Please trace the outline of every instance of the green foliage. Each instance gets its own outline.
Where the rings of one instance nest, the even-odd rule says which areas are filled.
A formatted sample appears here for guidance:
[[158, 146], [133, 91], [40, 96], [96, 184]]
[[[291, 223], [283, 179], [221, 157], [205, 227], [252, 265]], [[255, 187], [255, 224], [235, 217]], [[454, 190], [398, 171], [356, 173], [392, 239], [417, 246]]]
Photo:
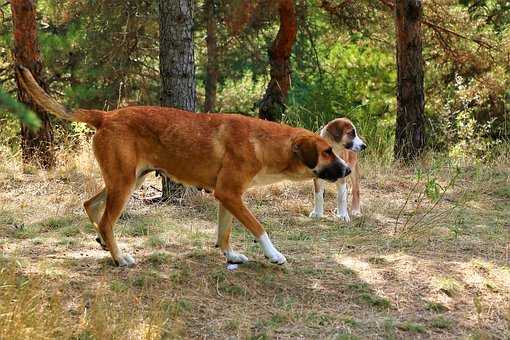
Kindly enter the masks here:
[[7, 110], [26, 124], [26, 125], [35, 130], [39, 128], [41, 124], [41, 122], [37, 115], [22, 104], [10, 96], [6, 93], [0, 89], [0, 107]]
[[[382, 4], [365, 1], [340, 3], [332, 0], [330, 9], [322, 7], [324, 2], [307, 0], [296, 3], [298, 35], [291, 58], [292, 80], [284, 122], [316, 131], [330, 120], [342, 116], [352, 119], [368, 145], [365, 155], [382, 163], [392, 162], [394, 135], [396, 71], [392, 11]], [[428, 21], [462, 35], [451, 34], [423, 24], [424, 45], [427, 130], [428, 146], [461, 162], [490, 161], [496, 152], [498, 144], [506, 143], [510, 135], [510, 70], [508, 66], [510, 23], [507, 4], [503, 1], [448, 0], [444, 3], [430, 2], [424, 4], [424, 16]], [[139, 0], [117, 1], [72, 1], [42, 0], [37, 3], [40, 47], [50, 91], [71, 107], [113, 109], [129, 103], [158, 105], [160, 86], [158, 43], [159, 36], [157, 3]], [[253, 6], [244, 8], [242, 1], [216, 2], [219, 66], [218, 103], [215, 111], [257, 114], [256, 104], [263, 96], [269, 77], [267, 50], [278, 32], [277, 9], [271, 2], [253, 2]], [[9, 70], [13, 62], [9, 47], [12, 43], [12, 24], [10, 10], [6, 5], [0, 29], [0, 78], [4, 88], [0, 94], [0, 105], [27, 123], [36, 126], [37, 119], [6, 94], [15, 90], [13, 76], [2, 70]], [[194, 38], [197, 81], [198, 107], [202, 107], [207, 63], [205, 16], [199, 1], [195, 14]], [[1, 142], [15, 149], [19, 143], [17, 120], [0, 112]], [[89, 130], [78, 125], [65, 125], [56, 135], [57, 141], [89, 134]], [[430, 195], [435, 196], [432, 182]]]
[[395, 76], [393, 56], [366, 45], [360, 45], [352, 43], [343, 44], [339, 42], [330, 49], [323, 52], [323, 74], [300, 74], [294, 77], [292, 90], [289, 96], [289, 108], [285, 121], [315, 130], [328, 121], [341, 116], [349, 117], [356, 122], [369, 120], [374, 121], [392, 117], [388, 115], [394, 105], [394, 88]]

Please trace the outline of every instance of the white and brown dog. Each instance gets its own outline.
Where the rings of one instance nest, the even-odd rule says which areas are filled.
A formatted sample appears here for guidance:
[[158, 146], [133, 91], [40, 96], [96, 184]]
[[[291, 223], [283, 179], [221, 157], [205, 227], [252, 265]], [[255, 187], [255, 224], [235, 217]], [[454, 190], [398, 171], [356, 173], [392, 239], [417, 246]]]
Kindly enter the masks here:
[[[361, 217], [360, 196], [360, 177], [357, 153], [365, 149], [366, 145], [359, 136], [352, 122], [346, 118], [337, 118], [329, 123], [321, 129], [320, 135], [332, 145], [334, 152], [348, 164], [352, 171], [350, 176], [352, 185], [352, 208], [351, 212], [354, 217]], [[336, 182], [337, 188], [337, 207], [335, 211], [335, 216], [341, 220], [346, 222], [350, 221], [347, 205], [348, 192], [346, 178], [341, 178]], [[318, 178], [314, 179], [314, 206], [313, 210], [309, 215], [313, 218], [319, 218], [323, 217], [324, 211], [324, 181]]]
[[229, 262], [241, 263], [248, 261], [247, 257], [233, 250], [230, 244], [233, 215], [257, 238], [265, 256], [273, 263], [282, 264], [287, 260], [273, 245], [263, 227], [243, 202], [242, 195], [249, 187], [273, 183], [283, 180], [303, 180], [319, 178], [333, 182], [348, 175], [351, 170], [333, 151], [331, 145], [323, 138], [307, 130], [235, 114], [199, 114], [171, 108], [146, 106], [128, 107], [108, 112], [82, 109], [71, 111], [46, 94], [37, 83], [28, 69], [20, 66], [18, 70], [18, 82], [36, 103], [47, 111], [67, 120], [84, 122], [96, 128], [93, 140], [93, 150], [100, 167], [105, 186], [100, 192], [83, 204], [91, 221], [98, 230], [102, 246], [109, 250], [116, 265], [129, 266], [135, 262], [131, 255], [121, 252], [113, 233], [113, 227], [133, 191], [140, 186], [148, 172], [159, 170], [179, 182], [208, 189], [219, 202], [217, 244]]

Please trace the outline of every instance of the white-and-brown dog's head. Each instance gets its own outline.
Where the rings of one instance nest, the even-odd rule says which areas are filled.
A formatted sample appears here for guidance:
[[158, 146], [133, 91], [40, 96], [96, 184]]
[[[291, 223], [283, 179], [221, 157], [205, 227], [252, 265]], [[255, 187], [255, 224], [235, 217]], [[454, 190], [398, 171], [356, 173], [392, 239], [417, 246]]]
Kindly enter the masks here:
[[359, 136], [353, 124], [349, 119], [345, 118], [337, 118], [328, 123], [324, 128], [324, 130], [329, 137], [337, 144], [341, 146], [346, 149], [356, 152], [360, 152], [366, 148], [366, 144]]
[[314, 177], [316, 177], [333, 182], [350, 174], [351, 170], [349, 166], [339, 157], [334, 153], [330, 144], [323, 138], [315, 134], [309, 133], [305, 133], [295, 137], [292, 142], [292, 151], [300, 162], [304, 164], [313, 174]]

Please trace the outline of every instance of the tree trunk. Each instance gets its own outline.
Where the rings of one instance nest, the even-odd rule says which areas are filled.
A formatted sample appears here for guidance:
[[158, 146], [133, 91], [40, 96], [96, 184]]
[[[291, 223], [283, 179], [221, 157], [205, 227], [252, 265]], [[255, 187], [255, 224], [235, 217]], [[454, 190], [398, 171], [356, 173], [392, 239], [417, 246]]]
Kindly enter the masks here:
[[[14, 45], [14, 55], [15, 63], [27, 67], [32, 73], [34, 77], [44, 90], [48, 92], [48, 87], [42, 78], [42, 65], [39, 48], [37, 40], [37, 30], [35, 1], [31, 0], [11, 0], [11, 5], [13, 25]], [[23, 124], [21, 126], [21, 137], [22, 159], [25, 164], [31, 163], [46, 169], [53, 167], [55, 164], [55, 155], [53, 145], [53, 132], [48, 113], [33, 103], [29, 95], [23, 92], [16, 75], [16, 82], [18, 86], [18, 100], [23, 103], [38, 115], [42, 123], [41, 127], [38, 131], [34, 131]]]
[[[160, 20], [160, 72], [162, 84], [161, 97], [161, 105], [183, 109], [189, 111], [195, 111], [196, 103], [195, 74], [193, 38], [193, 0], [182, 0], [170, 1], [160, 0], [159, 4]], [[162, 200], [174, 199], [183, 191], [183, 187], [171, 181], [163, 176], [162, 185], [163, 190]]]
[[214, 112], [216, 104], [217, 84], [219, 75], [218, 64], [218, 56], [216, 18], [216, 12], [214, 2], [214, 0], [205, 0], [204, 7], [204, 11], [206, 18], [207, 34], [206, 38], [207, 50], [207, 66], [205, 84], [205, 95], [204, 112]]
[[411, 162], [418, 158], [425, 147], [424, 116], [424, 76], [422, 52], [421, 27], [422, 9], [422, 0], [397, 0], [395, 9], [396, 23], [396, 36], [397, 87], [397, 114], [394, 153], [395, 159], [401, 160], [405, 162]]
[[291, 72], [290, 65], [290, 57], [297, 32], [296, 17], [293, 0], [280, 0], [278, 9], [280, 21], [280, 27], [277, 36], [268, 52], [270, 64], [270, 76], [271, 78], [263, 98], [259, 104], [259, 118], [275, 121], [280, 121], [285, 109], [285, 102], [290, 86], [290, 76]]

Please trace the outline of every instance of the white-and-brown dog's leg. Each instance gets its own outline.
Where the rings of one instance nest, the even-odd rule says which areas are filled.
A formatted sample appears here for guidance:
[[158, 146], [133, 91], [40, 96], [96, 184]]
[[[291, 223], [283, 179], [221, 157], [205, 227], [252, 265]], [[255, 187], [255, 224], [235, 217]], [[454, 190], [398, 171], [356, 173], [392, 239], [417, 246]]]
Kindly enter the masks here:
[[341, 220], [346, 222], [350, 222], [350, 218], [348, 212], [347, 203], [348, 191], [347, 184], [345, 179], [341, 179], [337, 181], [337, 208], [335, 212], [335, 216]]
[[361, 213], [360, 200], [360, 175], [359, 170], [357, 162], [356, 164], [352, 170], [351, 176], [352, 190], [352, 206], [351, 204], [352, 211], [352, 215], [355, 217], [359, 217], [363, 214]]
[[248, 258], [244, 255], [240, 253], [236, 252], [231, 248], [230, 241], [230, 237], [232, 229], [232, 221], [233, 215], [222, 205], [224, 204], [219, 203], [218, 216], [217, 244], [226, 258], [228, 263], [243, 263], [248, 262]]
[[312, 211], [309, 215], [309, 217], [314, 218], [322, 218], [324, 213], [324, 184], [322, 180], [318, 179], [313, 179], [314, 185], [314, 206]]

